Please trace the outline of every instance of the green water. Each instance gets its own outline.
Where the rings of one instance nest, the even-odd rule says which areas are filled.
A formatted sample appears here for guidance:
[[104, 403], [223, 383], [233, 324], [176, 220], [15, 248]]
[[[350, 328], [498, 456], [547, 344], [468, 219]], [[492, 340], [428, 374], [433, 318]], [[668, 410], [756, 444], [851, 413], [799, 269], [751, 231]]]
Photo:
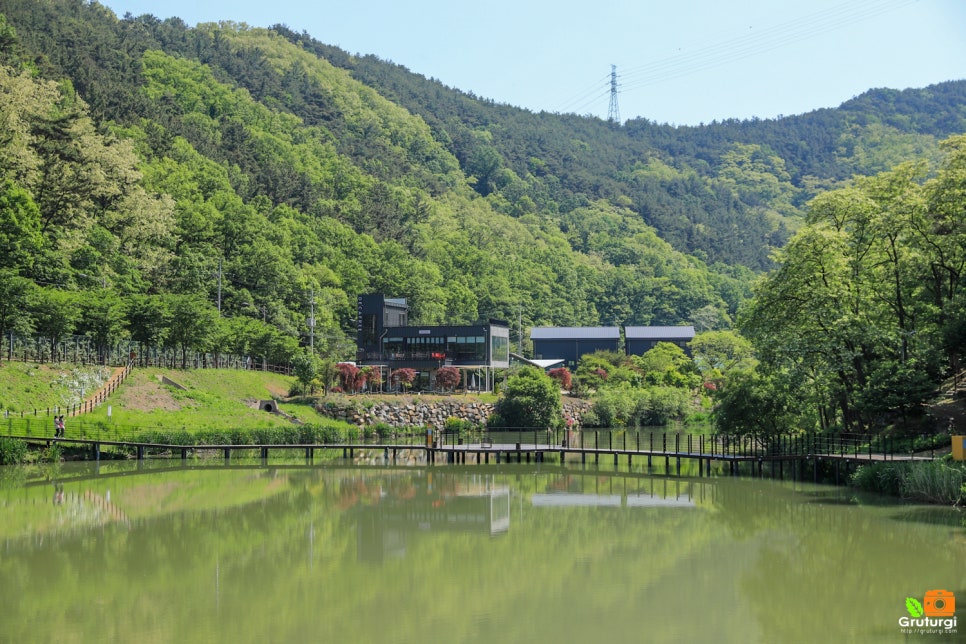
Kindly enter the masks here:
[[30, 478], [21, 470], [4, 469], [0, 479], [0, 642], [829, 642], [962, 641], [966, 620], [957, 618], [957, 632], [909, 636], [899, 631], [906, 600], [936, 589], [950, 590], [966, 607], [966, 515], [959, 510], [898, 504], [837, 488], [785, 481], [650, 474], [638, 466], [533, 464], [434, 466], [259, 464], [151, 461], [144, 463], [67, 464]]

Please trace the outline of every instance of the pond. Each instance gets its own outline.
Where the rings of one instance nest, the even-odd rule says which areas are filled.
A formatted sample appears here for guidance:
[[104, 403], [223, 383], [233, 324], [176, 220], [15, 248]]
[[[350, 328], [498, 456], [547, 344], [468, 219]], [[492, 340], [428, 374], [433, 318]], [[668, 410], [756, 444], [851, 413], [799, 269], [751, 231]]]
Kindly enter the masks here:
[[907, 597], [923, 602], [930, 592], [945, 591], [966, 606], [966, 530], [962, 511], [897, 503], [842, 488], [785, 480], [665, 475], [639, 467], [550, 463], [446, 466], [271, 461], [164, 461], [64, 464], [31, 479], [20, 469], [0, 469], [0, 601], [0, 642], [55, 641], [106, 642], [642, 642], [957, 641], [965, 627], [950, 619], [937, 633], [905, 634], [900, 619], [909, 620]]

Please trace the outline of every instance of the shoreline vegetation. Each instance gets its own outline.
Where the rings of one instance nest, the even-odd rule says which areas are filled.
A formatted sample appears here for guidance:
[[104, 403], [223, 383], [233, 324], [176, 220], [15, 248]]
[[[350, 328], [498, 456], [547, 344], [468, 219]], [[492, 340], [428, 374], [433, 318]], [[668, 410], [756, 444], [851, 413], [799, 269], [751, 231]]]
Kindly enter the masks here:
[[[68, 427], [77, 431], [117, 431], [118, 426], [139, 428], [134, 435], [138, 441], [182, 445], [227, 444], [294, 444], [363, 439], [406, 431], [387, 426], [361, 427], [319, 414], [314, 407], [325, 398], [292, 396], [294, 378], [255, 371], [228, 371], [212, 376], [210, 370], [184, 371], [171, 374], [169, 370], [140, 369], [108, 401], [90, 413], [68, 419]], [[952, 461], [949, 455], [932, 462], [920, 463], [887, 462], [861, 465], [848, 484], [858, 489], [913, 501], [958, 506], [966, 505], [966, 464]], [[20, 363], [8, 363], [0, 367], [7, 385], [0, 406], [9, 413], [17, 407], [47, 410], [67, 403], [73, 383], [86, 380], [73, 365], [39, 367]], [[22, 441], [0, 436], [0, 465], [55, 463], [67, 459], [86, 457], [86, 451], [58, 445], [32, 450]], [[254, 400], [275, 399], [288, 416], [273, 416], [257, 409]], [[385, 397], [403, 406], [434, 396], [397, 395]], [[167, 372], [185, 388], [181, 389], [163, 384], [160, 376]], [[364, 405], [382, 397], [365, 395], [358, 403]], [[477, 399], [460, 393], [449, 399]], [[43, 423], [44, 411], [39, 411], [38, 425]], [[332, 397], [345, 403], [342, 393]], [[120, 459], [129, 456], [119, 452]]]

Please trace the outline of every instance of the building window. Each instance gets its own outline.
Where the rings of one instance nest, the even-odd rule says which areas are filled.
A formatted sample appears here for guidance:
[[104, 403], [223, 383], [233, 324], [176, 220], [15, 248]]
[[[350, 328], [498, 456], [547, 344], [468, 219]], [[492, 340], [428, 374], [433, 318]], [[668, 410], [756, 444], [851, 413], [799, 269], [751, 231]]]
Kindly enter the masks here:
[[493, 336], [491, 340], [491, 345], [492, 349], [491, 354], [491, 360], [495, 363], [501, 363], [509, 361], [509, 340], [507, 337]]

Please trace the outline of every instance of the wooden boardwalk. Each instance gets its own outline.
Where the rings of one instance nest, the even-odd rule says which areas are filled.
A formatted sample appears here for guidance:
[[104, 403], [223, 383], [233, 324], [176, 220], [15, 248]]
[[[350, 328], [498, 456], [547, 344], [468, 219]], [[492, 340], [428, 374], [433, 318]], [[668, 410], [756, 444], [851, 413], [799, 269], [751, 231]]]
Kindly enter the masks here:
[[190, 456], [213, 457], [220, 453], [227, 462], [235, 452], [257, 453], [259, 458], [267, 461], [272, 453], [282, 451], [302, 453], [308, 463], [313, 461], [317, 452], [341, 452], [341, 458], [353, 460], [358, 456], [382, 459], [384, 463], [459, 464], [541, 463], [551, 461], [561, 463], [600, 464], [601, 458], [612, 459], [615, 467], [625, 458], [628, 468], [644, 460], [650, 468], [656, 460], [663, 462], [665, 472], [670, 472], [672, 459], [679, 474], [682, 461], [697, 462], [699, 476], [710, 475], [714, 464], [723, 465], [732, 474], [737, 474], [743, 466], [757, 476], [763, 476], [766, 465], [783, 478], [785, 464], [791, 464], [793, 469], [805, 462], [834, 461], [837, 475], [840, 462], [845, 464], [847, 474], [852, 466], [865, 462], [887, 461], [933, 461], [933, 455], [891, 454], [842, 450], [838, 453], [799, 450], [782, 453], [745, 453], [736, 449], [714, 449], [716, 443], [702, 441], [699, 447], [708, 449], [633, 449], [556, 445], [532, 443], [490, 443], [485, 441], [465, 444], [409, 444], [387, 443], [231, 445], [179, 445], [85, 438], [22, 436], [9, 436], [37, 445], [72, 445], [90, 448], [91, 460], [100, 460], [104, 448], [120, 449], [130, 453], [140, 461], [153, 455], [179, 457], [184, 461]]

